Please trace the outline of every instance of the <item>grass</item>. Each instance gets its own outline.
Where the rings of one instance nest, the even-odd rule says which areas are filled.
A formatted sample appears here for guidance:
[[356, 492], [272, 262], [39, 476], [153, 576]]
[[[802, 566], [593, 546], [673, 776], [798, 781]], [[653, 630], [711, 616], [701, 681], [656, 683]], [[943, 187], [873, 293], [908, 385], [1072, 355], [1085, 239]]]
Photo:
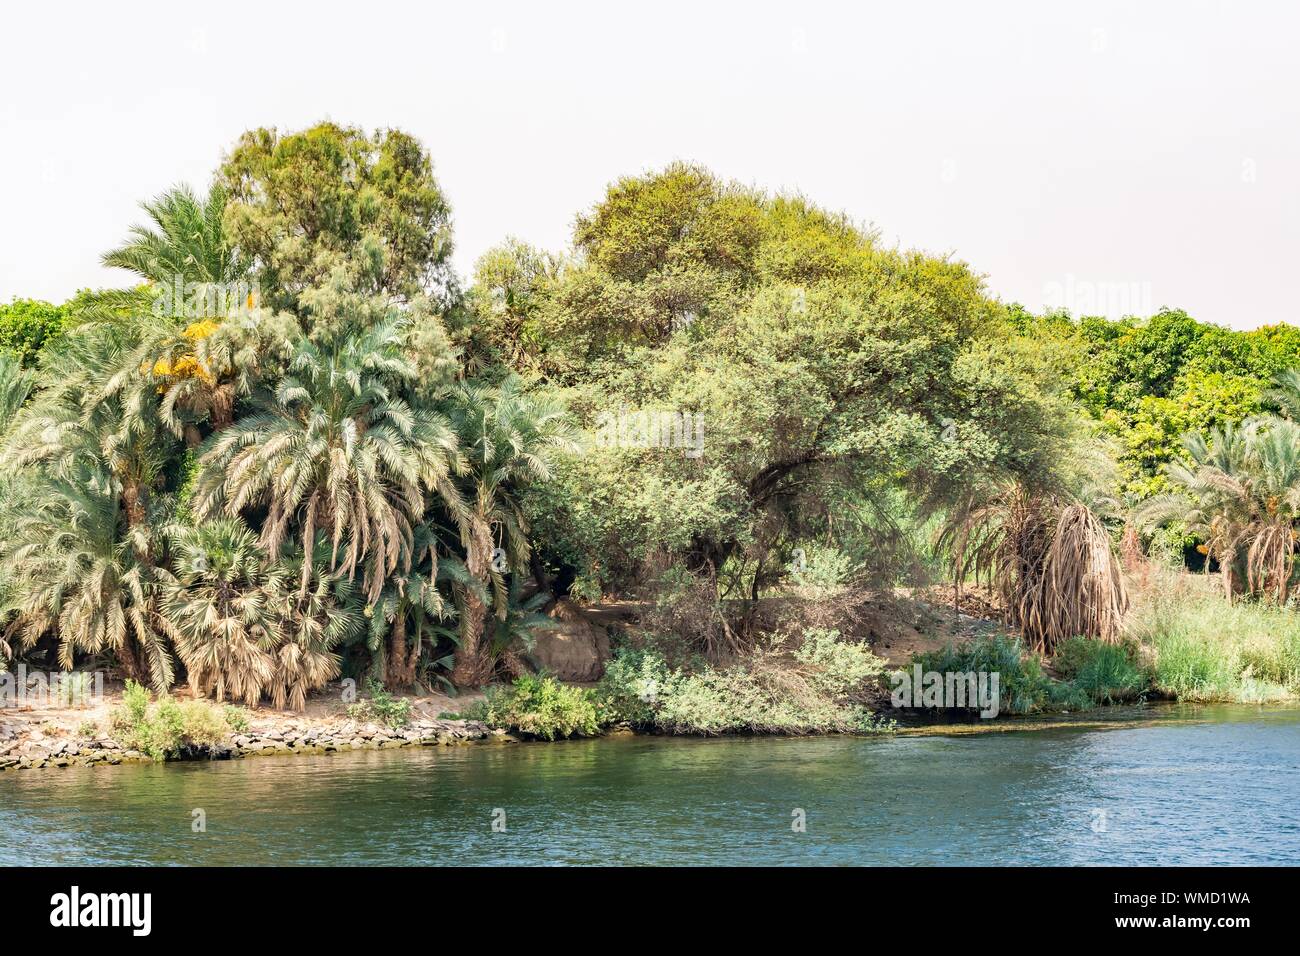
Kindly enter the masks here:
[[999, 675], [999, 712], [1022, 715], [1048, 710], [1083, 710], [1091, 703], [1070, 685], [1062, 685], [1052, 680], [1043, 670], [1041, 656], [1027, 650], [1022, 638], [1005, 635], [990, 635], [967, 643], [949, 646], [937, 651], [915, 655], [913, 663], [921, 665], [922, 670], [943, 673], [980, 672]]
[[1150, 689], [1150, 677], [1141, 662], [1140, 648], [1133, 642], [1111, 644], [1085, 637], [1075, 637], [1062, 642], [1053, 658], [1053, 666], [1063, 679], [1085, 694], [1093, 705], [1107, 705], [1140, 701]]
[[1300, 698], [1300, 613], [1290, 608], [1243, 601], [1230, 605], [1212, 584], [1186, 574], [1173, 579], [1164, 577], [1142, 594], [1129, 621], [1129, 630], [1149, 658], [1153, 685], [1160, 693], [1190, 701], [1265, 702]]

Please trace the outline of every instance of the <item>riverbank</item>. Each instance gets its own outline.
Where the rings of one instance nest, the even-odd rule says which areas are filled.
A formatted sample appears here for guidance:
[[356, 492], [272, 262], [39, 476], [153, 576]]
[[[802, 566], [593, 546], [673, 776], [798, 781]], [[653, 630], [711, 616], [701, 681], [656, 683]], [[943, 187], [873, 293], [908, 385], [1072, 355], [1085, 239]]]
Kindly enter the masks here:
[[[465, 720], [421, 719], [399, 729], [375, 723], [347, 720], [335, 723], [316, 724], [298, 720], [281, 723], [266, 722], [254, 729], [233, 734], [223, 743], [185, 747], [166, 760], [219, 760], [261, 756], [316, 755], [362, 750], [455, 745], [483, 741], [511, 739], [504, 732], [494, 731], [481, 722]], [[50, 736], [38, 728], [22, 732], [9, 725], [0, 727], [0, 770], [16, 770], [155, 762], [144, 751], [127, 747], [110, 736]]]
[[[479, 720], [430, 716], [427, 702], [407, 724], [394, 727], [378, 721], [359, 720], [333, 713], [318, 700], [307, 714], [261, 710], [248, 712], [248, 724], [213, 743], [187, 745], [165, 758], [165, 762], [214, 761], [273, 756], [318, 756], [351, 752], [489, 743], [513, 743], [523, 739]], [[121, 705], [120, 689], [106, 696], [105, 702], [92, 710], [37, 710], [0, 717], [0, 771], [115, 765], [159, 762], [140, 749], [129, 747], [109, 734], [89, 731], [88, 713], [103, 713]], [[1157, 724], [1172, 716], [1195, 721], [1202, 706], [1175, 702], [1102, 707], [1076, 713], [958, 720], [914, 720], [894, 726], [889, 734], [901, 737], [962, 737], [994, 733], [1015, 733], [1066, 730], [1090, 731], [1128, 729]], [[587, 737], [705, 737], [709, 735], [674, 735], [637, 731], [619, 724]], [[773, 734], [731, 734], [722, 736], [790, 738], [864, 735], [826, 733], [799, 735]], [[80, 715], [81, 730], [71, 725]]]
[[[325, 754], [363, 750], [455, 745], [510, 738], [475, 719], [448, 719], [438, 715], [481, 697], [468, 694], [456, 701], [439, 694], [402, 698], [410, 716], [399, 726], [350, 715], [340, 692], [312, 697], [303, 713], [265, 708], [221, 708], [181, 697], [180, 704], [206, 708], [221, 721], [215, 734], [200, 743], [186, 743], [165, 757], [169, 760], [222, 760], [256, 756]], [[84, 707], [34, 706], [20, 710], [0, 711], [0, 771], [156, 762], [141, 746], [133, 746], [128, 734], [114, 727], [114, 714], [123, 712], [125, 697], [122, 685], [110, 685], [101, 698]]]

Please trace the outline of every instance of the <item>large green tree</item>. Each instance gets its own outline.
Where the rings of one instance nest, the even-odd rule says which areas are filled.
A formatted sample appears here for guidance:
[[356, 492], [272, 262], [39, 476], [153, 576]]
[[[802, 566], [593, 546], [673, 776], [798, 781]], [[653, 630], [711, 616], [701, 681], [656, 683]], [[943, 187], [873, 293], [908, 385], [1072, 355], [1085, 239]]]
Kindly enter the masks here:
[[359, 129], [326, 122], [293, 134], [265, 128], [245, 132], [223, 163], [218, 176], [230, 196], [223, 223], [232, 244], [255, 265], [260, 285], [278, 308], [294, 306], [303, 291], [324, 284], [341, 262], [357, 255], [379, 264], [368, 291], [410, 300], [421, 295], [449, 298], [455, 280], [449, 263], [452, 249], [449, 205], [434, 176], [430, 157], [417, 140], [398, 130], [385, 130], [369, 136]]
[[[795, 197], [772, 196], [720, 181], [701, 168], [676, 164], [657, 174], [619, 180], [594, 209], [578, 218], [573, 254], [561, 269], [538, 269], [535, 254], [515, 245], [485, 259], [474, 302], [527, 302], [527, 309], [485, 308], [480, 317], [496, 354], [513, 363], [534, 387], [562, 397], [592, 434], [585, 453], [564, 459], [555, 482], [538, 490], [531, 505], [538, 537], [552, 545], [552, 557], [612, 587], [637, 583], [645, 560], [658, 552], [705, 577], [744, 564], [751, 593], [756, 576], [779, 572], [796, 541], [826, 530], [832, 500], [883, 504], [895, 487], [934, 508], [970, 484], [1009, 474], [1032, 480], [1053, 472], [1074, 417], [1052, 380], [1050, 356], [1013, 332], [974, 274], [961, 262], [882, 248], [871, 232]], [[500, 255], [514, 254], [519, 268], [504, 268]], [[493, 288], [505, 276], [514, 286]]]

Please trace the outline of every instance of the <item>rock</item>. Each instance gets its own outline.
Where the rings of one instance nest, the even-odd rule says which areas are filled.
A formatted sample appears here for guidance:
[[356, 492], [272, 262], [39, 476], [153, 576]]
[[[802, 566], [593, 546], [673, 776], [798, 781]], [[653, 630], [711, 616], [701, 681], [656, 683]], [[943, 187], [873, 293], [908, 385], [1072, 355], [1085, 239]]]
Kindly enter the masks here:
[[566, 599], [560, 599], [546, 614], [559, 626], [537, 632], [532, 657], [538, 665], [562, 681], [594, 681], [603, 676], [606, 662], [610, 656], [609, 639], [604, 628], [591, 621], [579, 607]]

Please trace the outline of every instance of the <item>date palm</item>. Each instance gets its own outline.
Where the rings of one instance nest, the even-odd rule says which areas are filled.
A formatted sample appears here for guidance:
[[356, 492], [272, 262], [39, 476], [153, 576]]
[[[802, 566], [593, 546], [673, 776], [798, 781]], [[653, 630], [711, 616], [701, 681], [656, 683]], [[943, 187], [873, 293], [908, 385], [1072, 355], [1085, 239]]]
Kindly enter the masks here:
[[1201, 538], [1208, 558], [1218, 562], [1226, 596], [1231, 600], [1239, 590], [1285, 602], [1290, 594], [1295, 562], [1295, 528], [1300, 519], [1300, 425], [1283, 418], [1262, 415], [1239, 426], [1188, 435], [1183, 441], [1188, 461], [1173, 463], [1165, 470], [1174, 491], [1150, 500], [1140, 511], [1140, 518], [1151, 529], [1180, 521], [1189, 532]]
[[214, 185], [206, 197], [199, 197], [188, 186], [180, 185], [141, 205], [150, 223], [133, 225], [126, 242], [100, 257], [105, 266], [127, 270], [144, 280], [148, 286], [121, 293], [114, 303], [116, 311], [107, 315], [91, 314], [83, 317], [94, 319], [111, 318], [123, 312], [148, 311], [158, 291], [174, 289], [177, 282], [199, 285], [232, 283], [243, 275], [245, 270], [237, 254], [225, 237], [223, 220], [228, 194], [222, 185]]
[[84, 328], [68, 336], [60, 349], [46, 353], [41, 364], [39, 393], [18, 412], [5, 438], [1, 459], [8, 468], [36, 467], [47, 474], [69, 480], [103, 472], [107, 492], [120, 497], [129, 529], [138, 529], [147, 523], [151, 493], [169, 451], [169, 438], [160, 423], [158, 404], [143, 383], [144, 375], [132, 357], [140, 342], [140, 331], [127, 326], [104, 326]]
[[465, 495], [467, 514], [460, 524], [467, 571], [483, 588], [464, 589], [461, 598], [460, 638], [452, 681], [461, 687], [482, 684], [491, 674], [495, 661], [490, 643], [486, 642], [488, 607], [479, 594], [490, 587], [498, 619], [504, 619], [510, 604], [504, 574], [527, 567], [531, 552], [526, 521], [517, 494], [527, 483], [549, 479], [553, 453], [574, 446], [572, 431], [561, 406], [549, 400], [525, 394], [519, 379], [513, 376], [495, 388], [465, 383], [457, 386], [450, 403], [451, 414], [465, 454], [468, 470]]
[[172, 662], [161, 630], [155, 600], [159, 572], [141, 556], [149, 552], [146, 527], [131, 528], [123, 537], [124, 509], [121, 496], [107, 491], [107, 477], [88, 473], [73, 480], [45, 479], [31, 490], [10, 537], [3, 543], [3, 574], [9, 584], [5, 609], [12, 618], [5, 636], [24, 648], [46, 634], [58, 635], [59, 661], [66, 670], [73, 666], [75, 653], [116, 652], [129, 677], [147, 678], [157, 691], [164, 691], [172, 681]]
[[[286, 584], [281, 605], [283, 641], [275, 653], [275, 672], [270, 693], [273, 705], [278, 708], [304, 709], [308, 693], [323, 686], [340, 673], [340, 659], [334, 648], [351, 640], [361, 631], [363, 620], [359, 599], [351, 582], [327, 572], [330, 543], [318, 534], [314, 558], [308, 566], [300, 549], [288, 545], [282, 562], [286, 573]], [[299, 583], [305, 570], [307, 583], [305, 590]]]
[[439, 587], [440, 573], [452, 559], [444, 558], [439, 562], [427, 524], [417, 529], [417, 553], [424, 556], [410, 574], [392, 576], [372, 608], [367, 644], [373, 659], [383, 663], [384, 685], [390, 689], [409, 687], [416, 682], [422, 653], [429, 638], [435, 644], [438, 636], [446, 631], [445, 621], [454, 616], [454, 606]]
[[151, 223], [133, 226], [128, 242], [102, 256], [104, 265], [132, 271], [146, 283], [132, 290], [97, 294], [79, 317], [84, 321], [125, 322], [136, 325], [142, 333], [137, 357], [141, 366], [150, 370], [151, 384], [165, 395], [164, 420], [178, 435], [185, 434], [192, 445], [200, 439], [196, 423], [206, 419], [216, 431], [231, 424], [236, 396], [247, 393], [248, 362], [234, 361], [256, 355], [222, 340], [235, 331], [234, 339], [247, 338], [247, 329], [223, 330], [226, 320], [255, 309], [251, 286], [242, 281], [247, 270], [224, 235], [223, 220], [228, 194], [218, 184], [202, 199], [182, 185], [142, 205]]
[[430, 409], [406, 403], [399, 391], [416, 377], [415, 366], [401, 351], [402, 323], [392, 321], [345, 337], [337, 343], [300, 341], [288, 369], [271, 394], [255, 398], [253, 413], [211, 437], [203, 448], [193, 506], [200, 519], [249, 511], [265, 511], [260, 541], [274, 560], [288, 539], [298, 540], [307, 556], [303, 563], [300, 589], [307, 590], [314, 565], [313, 544], [320, 529], [330, 541], [329, 569], [352, 581], [359, 573], [363, 597], [373, 605], [391, 574], [409, 572], [415, 556], [414, 529], [424, 519], [427, 493], [436, 493], [454, 507], [459, 499], [450, 475], [459, 465], [456, 436], [447, 423]]
[[222, 518], [196, 526], [175, 528], [170, 536], [175, 576], [161, 587], [160, 612], [195, 693], [215, 696], [219, 702], [234, 697], [253, 707], [270, 688], [276, 672], [276, 652], [283, 641], [283, 615], [278, 607], [284, 595], [284, 569], [268, 561], [255, 536], [238, 518]]

